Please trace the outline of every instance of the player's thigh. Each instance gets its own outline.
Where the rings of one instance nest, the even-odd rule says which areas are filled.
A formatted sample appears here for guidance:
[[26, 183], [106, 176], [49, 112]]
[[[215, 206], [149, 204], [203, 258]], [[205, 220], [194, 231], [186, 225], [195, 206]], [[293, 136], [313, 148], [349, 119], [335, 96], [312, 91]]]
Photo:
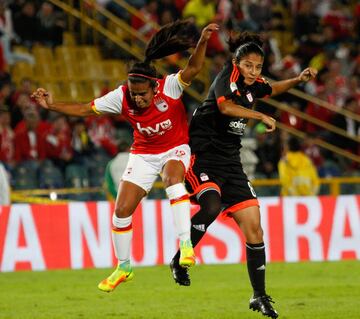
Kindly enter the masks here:
[[162, 159], [162, 178], [165, 185], [167, 187], [174, 184], [183, 182], [185, 174], [189, 167], [190, 163], [190, 154], [191, 156], [190, 148], [187, 144], [183, 144], [172, 149], [165, 153]]
[[127, 166], [122, 177], [122, 181], [130, 182], [140, 187], [147, 193], [151, 190], [152, 186], [160, 172], [161, 166], [153, 159], [154, 155], [148, 155], [130, 154]]
[[221, 189], [224, 182], [224, 179], [222, 175], [222, 171], [217, 169], [218, 168], [211, 167], [202, 162], [197, 159], [195, 155], [192, 154], [189, 168], [185, 176], [185, 184], [187, 191], [191, 194], [191, 198], [193, 202], [197, 202], [200, 197], [204, 193], [209, 190], [214, 190], [221, 194]]

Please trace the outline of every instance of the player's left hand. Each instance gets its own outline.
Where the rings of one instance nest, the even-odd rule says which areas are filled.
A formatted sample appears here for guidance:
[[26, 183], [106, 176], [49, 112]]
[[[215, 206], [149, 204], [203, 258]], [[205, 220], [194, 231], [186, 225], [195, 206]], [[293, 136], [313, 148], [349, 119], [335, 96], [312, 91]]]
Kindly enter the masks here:
[[315, 78], [318, 72], [317, 70], [311, 67], [307, 67], [309, 68], [304, 69], [300, 74], [298, 78], [299, 78], [299, 80], [303, 82], [307, 82]]
[[219, 25], [215, 23], [212, 23], [208, 25], [202, 30], [201, 37], [202, 39], [206, 41], [211, 37], [212, 33], [219, 30]]

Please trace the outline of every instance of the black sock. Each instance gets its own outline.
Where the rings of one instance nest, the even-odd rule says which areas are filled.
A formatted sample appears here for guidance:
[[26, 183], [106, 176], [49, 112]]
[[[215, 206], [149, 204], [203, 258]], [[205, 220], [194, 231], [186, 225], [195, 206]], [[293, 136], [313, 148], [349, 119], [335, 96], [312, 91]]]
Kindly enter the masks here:
[[265, 251], [265, 247], [264, 243], [252, 244], [246, 243], [247, 265], [249, 277], [253, 288], [255, 297], [265, 295], [265, 268], [266, 264]]
[[[221, 210], [221, 199], [220, 195], [217, 191], [213, 190], [209, 190], [202, 194], [199, 200], [200, 210], [192, 217], [191, 222], [191, 241], [194, 248], [205, 234], [208, 227], [209, 227], [219, 214]], [[173, 259], [177, 265], [180, 258], [180, 252], [179, 249]]]

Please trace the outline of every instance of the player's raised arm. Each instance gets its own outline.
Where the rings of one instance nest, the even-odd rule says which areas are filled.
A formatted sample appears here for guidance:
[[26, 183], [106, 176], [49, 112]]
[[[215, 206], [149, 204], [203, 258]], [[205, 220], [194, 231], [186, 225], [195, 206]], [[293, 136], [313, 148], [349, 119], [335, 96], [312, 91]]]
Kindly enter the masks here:
[[190, 57], [187, 64], [181, 74], [181, 79], [186, 83], [190, 83], [200, 71], [203, 66], [204, 61], [206, 52], [207, 44], [213, 32], [219, 31], [219, 27], [216, 23], [212, 23], [207, 26], [203, 29], [199, 40], [198, 41], [193, 53]]
[[72, 116], [79, 116], [84, 117], [96, 114], [95, 113], [92, 108], [92, 103], [59, 103], [53, 102], [53, 98], [51, 92], [50, 92], [43, 88], [38, 88], [32, 93], [31, 97], [35, 99], [40, 106], [46, 109], [57, 112]]
[[296, 77], [284, 80], [271, 83], [272, 88], [272, 92], [271, 96], [274, 96], [285, 92], [298, 84], [302, 82], [307, 82], [316, 77], [317, 73], [318, 73], [316, 69], [309, 67], [305, 69]]

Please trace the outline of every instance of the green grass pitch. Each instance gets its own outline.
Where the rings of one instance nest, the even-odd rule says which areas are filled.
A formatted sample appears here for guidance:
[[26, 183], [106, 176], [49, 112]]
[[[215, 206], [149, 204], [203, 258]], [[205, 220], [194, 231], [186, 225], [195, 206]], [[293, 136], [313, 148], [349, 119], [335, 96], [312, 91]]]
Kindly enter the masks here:
[[[0, 273], [0, 319], [7, 319], [43, 319], [57, 319], [128, 318], [145, 319], [158, 318], [197, 319], [217, 318], [225, 319], [238, 318], [247, 319], [264, 318], [259, 313], [248, 310], [248, 302], [251, 292], [245, 263], [238, 265], [199, 265], [191, 270], [192, 285], [188, 287], [181, 287], [173, 283], [168, 266], [146, 267], [135, 268], [135, 279], [131, 282], [122, 284], [113, 292], [108, 294], [97, 290], [97, 283], [112, 271], [108, 269], [101, 269], [31, 272]], [[345, 261], [344, 262], [294, 263], [272, 263], [267, 265], [267, 289], [276, 302], [275, 306], [281, 318], [296, 319], [317, 318], [315, 319], [360, 318], [360, 261]]]

